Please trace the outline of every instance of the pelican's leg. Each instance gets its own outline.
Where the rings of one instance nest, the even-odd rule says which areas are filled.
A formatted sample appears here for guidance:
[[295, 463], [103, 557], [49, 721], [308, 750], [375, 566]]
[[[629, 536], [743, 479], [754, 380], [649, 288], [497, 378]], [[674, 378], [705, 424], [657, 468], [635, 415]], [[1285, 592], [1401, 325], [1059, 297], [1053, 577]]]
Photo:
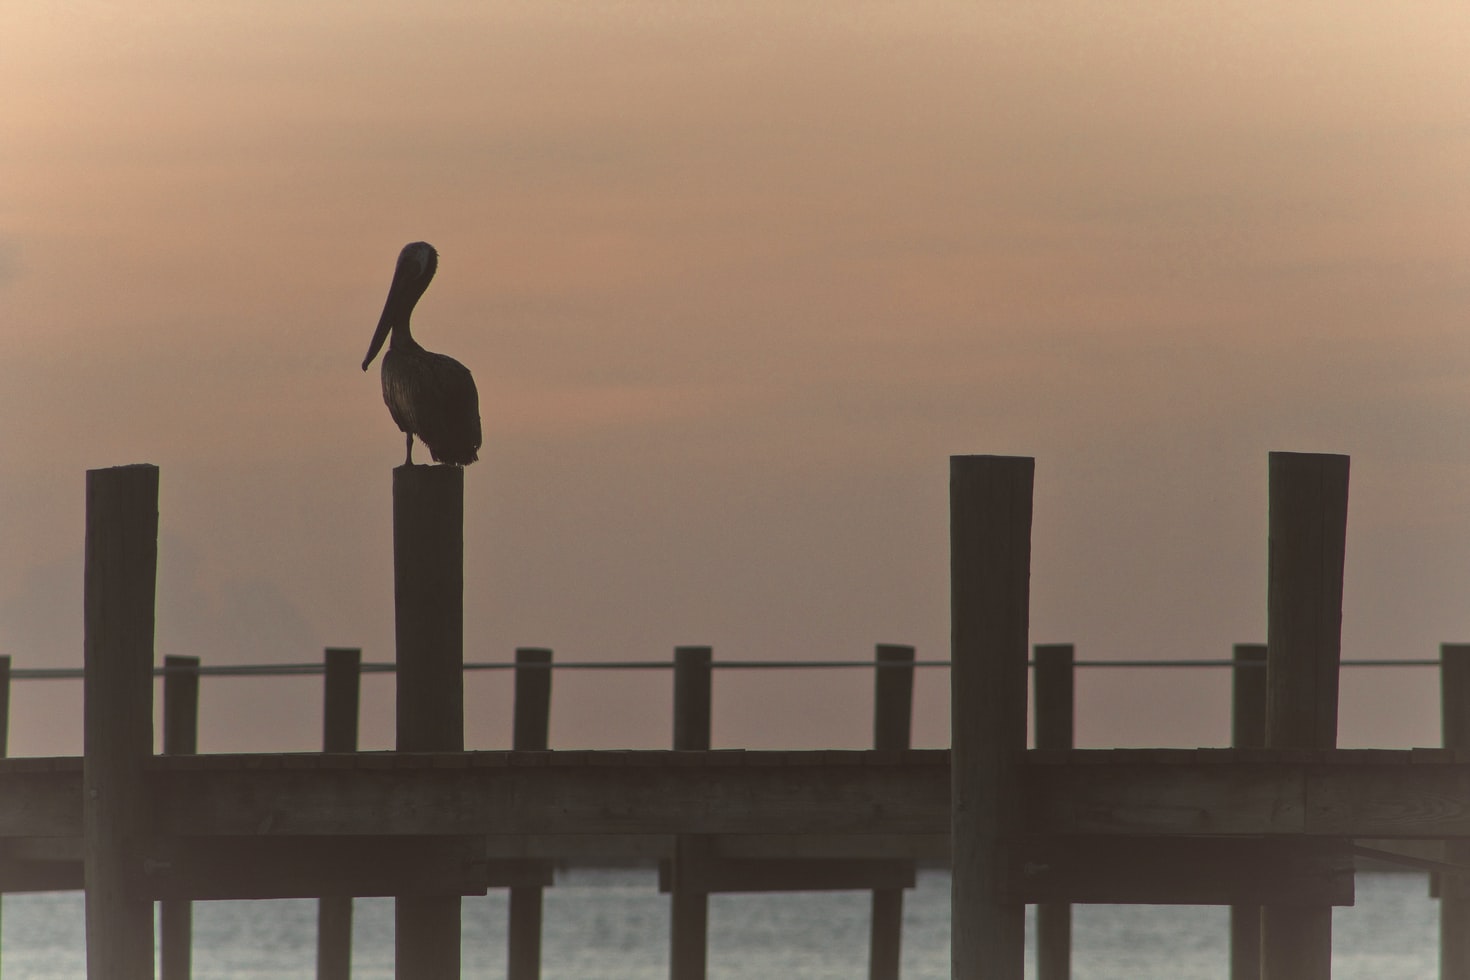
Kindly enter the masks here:
[[406, 432], [406, 456], [405, 465], [412, 466], [412, 454], [413, 436], [411, 432]]

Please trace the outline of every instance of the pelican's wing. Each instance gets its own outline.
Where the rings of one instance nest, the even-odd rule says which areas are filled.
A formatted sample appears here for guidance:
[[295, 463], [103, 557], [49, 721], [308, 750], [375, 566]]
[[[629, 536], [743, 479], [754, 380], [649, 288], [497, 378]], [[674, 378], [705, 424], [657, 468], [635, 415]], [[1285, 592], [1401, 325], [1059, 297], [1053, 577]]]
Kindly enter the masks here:
[[475, 461], [481, 444], [481, 427], [476, 386], [469, 370], [451, 357], [421, 350], [410, 352], [389, 351], [384, 361], [383, 382], [385, 400], [399, 428], [419, 436], [435, 460], [463, 465]]

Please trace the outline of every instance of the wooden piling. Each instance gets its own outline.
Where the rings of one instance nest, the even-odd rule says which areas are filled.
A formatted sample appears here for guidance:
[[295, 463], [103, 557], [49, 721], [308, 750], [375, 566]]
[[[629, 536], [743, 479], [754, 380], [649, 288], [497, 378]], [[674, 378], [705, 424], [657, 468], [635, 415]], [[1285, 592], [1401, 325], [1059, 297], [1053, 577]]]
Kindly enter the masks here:
[[[1233, 748], [1256, 749], [1264, 747], [1267, 692], [1266, 644], [1236, 644], [1233, 648], [1231, 728]], [[1231, 905], [1230, 910], [1230, 980], [1261, 980], [1261, 921], [1262, 909], [1260, 905]]]
[[[707, 964], [708, 894], [692, 886], [687, 873], [707, 851], [706, 840], [681, 834], [675, 842], [670, 891], [670, 980], [705, 980]], [[674, 666], [673, 746], [675, 750], [705, 751], [711, 747], [712, 651], [710, 647], [684, 646], [676, 648]]]
[[[394, 470], [393, 489], [397, 686], [397, 750], [406, 752], [463, 751], [463, 469], [452, 466], [401, 466]], [[460, 975], [460, 895], [400, 896], [396, 901], [396, 975], [402, 980], [456, 980]]]
[[[1269, 458], [1269, 531], [1266, 746], [1274, 749], [1331, 749], [1336, 744], [1340, 635], [1348, 492], [1349, 460], [1347, 456], [1272, 452]], [[1261, 973], [1263, 980], [1329, 980], [1331, 972], [1332, 911], [1328, 905], [1266, 906], [1262, 914]]]
[[[8, 756], [8, 740], [11, 670], [11, 655], [0, 655], [0, 759]], [[0, 935], [3, 935], [3, 915], [0, 915]], [[0, 895], [0, 906], [3, 906], [3, 895]], [[3, 948], [3, 942], [0, 942], [0, 948]]]
[[[323, 751], [329, 753], [357, 752], [360, 702], [361, 650], [356, 648], [327, 648], [325, 652], [323, 702]], [[317, 980], [350, 980], [353, 913], [353, 897], [340, 895], [318, 898]]]
[[[1069, 644], [1037, 644], [1034, 651], [1034, 740], [1036, 749], [1070, 749], [1074, 747], [1074, 647]], [[1038, 905], [1036, 911], [1037, 980], [1069, 980], [1071, 972], [1072, 909], [1068, 902], [1047, 902]]]
[[[163, 754], [168, 755], [192, 755], [197, 753], [199, 678], [199, 657], [170, 655], [164, 657], [163, 704]], [[186, 899], [166, 899], [159, 902], [159, 963], [161, 980], [189, 980], [192, 973], [192, 903]]]
[[152, 903], [139, 886], [148, 825], [148, 804], [142, 772], [152, 753], [152, 673], [158, 525], [158, 469], [151, 465], [134, 465], [87, 472], [84, 591], [84, 759], [83, 764], [84, 866], [88, 976], [94, 980], [152, 980], [154, 969], [154, 927]]
[[1025, 750], [1031, 517], [1034, 459], [1021, 457], [953, 456], [950, 461], [951, 542], [951, 582], [952, 978], [957, 980], [1022, 980], [1024, 967], [1024, 905], [1005, 894], [1010, 875], [1008, 846], [1019, 829], [1019, 771]]
[[[515, 652], [516, 663], [513, 724], [513, 750], [543, 751], [548, 748], [552, 650], [536, 648], [518, 648]], [[508, 955], [507, 980], [539, 980], [540, 972], [543, 906], [543, 889], [538, 886], [513, 886], [509, 891]]]
[[[877, 750], [905, 750], [910, 749], [915, 650], [911, 646], [880, 644], [875, 649], [874, 746]], [[900, 972], [903, 907], [903, 890], [899, 888], [883, 888], [872, 891], [870, 943], [870, 980], [898, 980]]]
[[[1470, 980], [1470, 882], [1460, 875], [1440, 875], [1439, 880], [1440, 920], [1440, 980]], [[1442, 644], [1441, 649], [1442, 746], [1462, 752], [1470, 749], [1470, 644]], [[1464, 867], [1470, 865], [1470, 839], [1458, 838], [1444, 841], [1444, 861]]]

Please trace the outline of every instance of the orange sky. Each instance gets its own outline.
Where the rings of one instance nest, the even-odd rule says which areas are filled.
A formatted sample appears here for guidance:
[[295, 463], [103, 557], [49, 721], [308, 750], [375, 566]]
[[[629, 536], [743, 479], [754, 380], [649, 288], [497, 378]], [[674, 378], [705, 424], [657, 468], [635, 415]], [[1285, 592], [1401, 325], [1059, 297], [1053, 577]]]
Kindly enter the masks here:
[[[674, 3], [558, 4], [206, 4], [146, 1], [0, 7], [0, 326], [8, 344], [0, 402], [0, 511], [9, 515], [0, 562], [0, 646], [20, 666], [79, 665], [83, 470], [143, 460], [162, 467], [159, 650], [223, 662], [312, 660], [324, 645], [362, 645], [370, 661], [392, 657], [389, 477], [403, 444], [361, 363], [401, 244], [425, 238], [441, 249], [440, 273], [415, 318], [418, 339], [467, 363], [479, 381], [487, 445], [467, 477], [467, 657], [499, 660], [517, 644], [552, 645], [561, 659], [654, 659], [681, 643], [710, 643], [728, 659], [867, 657], [874, 642], [913, 642], [924, 658], [947, 656], [946, 455], [966, 451], [1037, 456], [1032, 639], [1077, 644], [1081, 658], [1215, 656], [1264, 635], [1266, 452], [1277, 449], [1353, 454], [1344, 654], [1419, 657], [1470, 635], [1470, 180], [1470, 8], [1461, 3], [998, 4], [750, 3], [713, 13]], [[716, 693], [716, 745], [860, 745], [868, 738], [868, 677], [720, 675]], [[1085, 744], [1221, 744], [1228, 738], [1220, 673], [1085, 674], [1077, 733]], [[663, 745], [670, 730], [665, 676], [558, 675], [552, 744]], [[204, 750], [312, 748], [317, 688], [300, 681], [213, 681], [205, 688]], [[1431, 744], [1438, 738], [1431, 671], [1356, 672], [1344, 680], [1342, 744]], [[12, 752], [68, 752], [80, 747], [77, 685], [17, 687]], [[470, 683], [470, 745], [506, 744], [506, 684], [481, 676]], [[917, 740], [946, 742], [943, 675], [921, 681]], [[390, 685], [372, 683], [367, 743], [389, 744]]]

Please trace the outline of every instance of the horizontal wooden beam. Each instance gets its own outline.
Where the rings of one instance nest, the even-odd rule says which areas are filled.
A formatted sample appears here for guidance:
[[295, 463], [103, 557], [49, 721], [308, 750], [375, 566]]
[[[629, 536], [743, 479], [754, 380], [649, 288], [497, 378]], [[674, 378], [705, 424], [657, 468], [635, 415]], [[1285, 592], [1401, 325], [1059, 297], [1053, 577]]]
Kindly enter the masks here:
[[81, 890], [84, 886], [83, 865], [81, 860], [38, 860], [8, 856], [0, 858], [0, 893], [48, 892]]
[[[391, 768], [321, 766], [281, 768], [158, 766], [150, 774], [160, 829], [178, 835], [443, 835], [747, 833], [938, 833], [948, 821], [947, 769], [942, 759], [912, 764], [865, 764], [866, 753], [809, 753], [792, 759], [791, 754], [671, 752], [640, 760], [637, 753], [588, 753], [581, 764], [506, 765], [497, 753], [420, 757], [412, 767], [397, 755]], [[203, 756], [161, 760], [165, 762], [204, 760]]]
[[214, 900], [344, 896], [483, 895], [488, 889], [518, 886], [545, 887], [551, 883], [551, 866], [539, 861], [519, 860], [486, 861], [481, 840], [476, 838], [400, 837], [319, 837], [169, 838], [152, 841], [141, 887], [150, 898]]
[[[948, 752], [927, 750], [904, 752], [482, 752], [439, 754], [184, 756], [155, 758], [147, 773], [161, 832], [186, 836], [487, 835], [531, 836], [712, 834], [818, 838], [869, 837], [947, 837], [949, 814]], [[1425, 839], [1470, 837], [1470, 757], [1440, 750], [1296, 752], [1216, 749], [1030, 752], [1021, 773], [1024, 826], [1040, 835], [1284, 836]], [[79, 760], [0, 760], [0, 837], [80, 837], [81, 775]], [[824, 856], [814, 842], [805, 856]]]
[[82, 772], [79, 758], [75, 767], [40, 768], [14, 767], [16, 762], [33, 760], [8, 760], [8, 767], [0, 772], [0, 837], [53, 837], [80, 838], [82, 834]]
[[1028, 829], [1044, 834], [1213, 836], [1294, 835], [1321, 837], [1445, 839], [1470, 836], [1470, 760], [1442, 750], [1282, 752], [1176, 752], [1157, 750], [1146, 752], [1069, 753], [1071, 757], [1026, 765], [1023, 778]]
[[1297, 840], [1282, 838], [1111, 838], [1027, 837], [1017, 843], [1015, 875], [1011, 883], [1011, 899], [1026, 903], [1217, 905], [1258, 904], [1268, 900], [1275, 905], [1352, 905], [1354, 900], [1354, 858], [1351, 842], [1319, 839]]

